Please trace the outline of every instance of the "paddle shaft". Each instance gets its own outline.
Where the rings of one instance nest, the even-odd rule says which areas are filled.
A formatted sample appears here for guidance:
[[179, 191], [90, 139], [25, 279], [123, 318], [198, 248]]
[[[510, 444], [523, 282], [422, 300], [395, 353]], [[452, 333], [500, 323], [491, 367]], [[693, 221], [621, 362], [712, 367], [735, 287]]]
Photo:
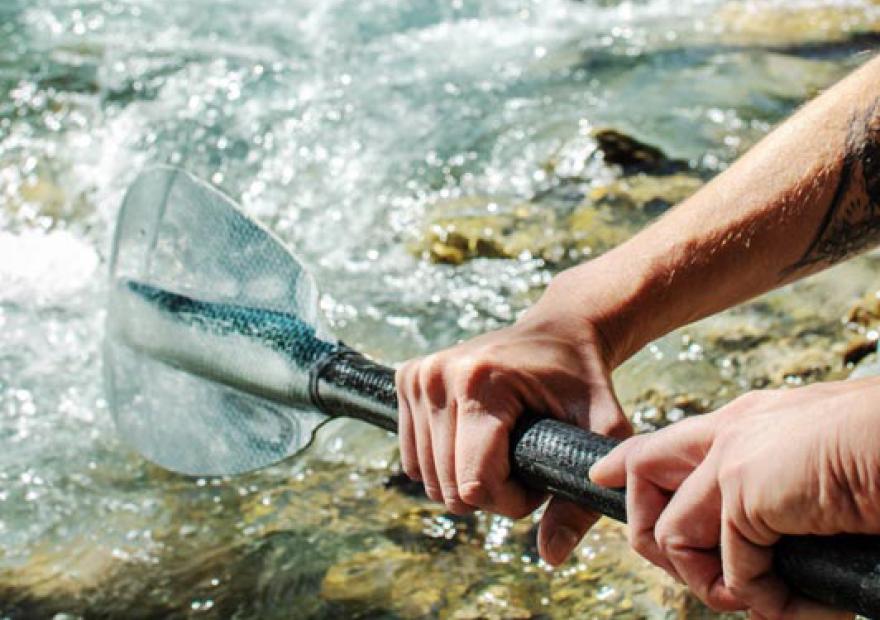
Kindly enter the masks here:
[[[514, 476], [528, 486], [572, 501], [621, 522], [626, 522], [626, 495], [624, 489], [609, 489], [592, 484], [588, 478], [588, 469], [616, 445], [618, 441], [551, 419], [525, 416], [515, 428], [511, 438], [511, 466]], [[775, 548], [775, 570], [789, 586], [803, 594], [830, 606], [855, 612], [868, 617], [880, 617], [880, 537], [864, 535], [783, 537]], [[357, 418], [392, 432], [397, 432], [397, 399], [393, 369], [375, 363], [354, 351], [343, 349], [318, 366], [313, 377], [312, 394], [316, 405], [329, 415]]]

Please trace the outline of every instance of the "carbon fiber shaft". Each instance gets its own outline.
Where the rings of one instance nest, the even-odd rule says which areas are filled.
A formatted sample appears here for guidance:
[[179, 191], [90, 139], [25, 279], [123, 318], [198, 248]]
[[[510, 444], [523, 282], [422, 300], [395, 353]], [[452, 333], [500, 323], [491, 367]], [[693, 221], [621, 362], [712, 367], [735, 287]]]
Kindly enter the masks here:
[[[626, 522], [626, 497], [624, 489], [608, 489], [592, 484], [587, 477], [589, 468], [618, 444], [616, 440], [591, 433], [556, 420], [525, 416], [515, 428], [511, 440], [511, 464], [514, 475], [530, 487], [563, 497], [618, 521]], [[817, 601], [871, 618], [880, 618], [880, 537], [865, 535], [815, 536], [784, 537], [775, 549], [775, 570], [791, 588]], [[341, 349], [322, 364], [315, 378], [318, 406], [328, 414], [357, 418], [392, 432], [397, 431], [397, 402], [393, 370], [373, 362], [349, 349]]]

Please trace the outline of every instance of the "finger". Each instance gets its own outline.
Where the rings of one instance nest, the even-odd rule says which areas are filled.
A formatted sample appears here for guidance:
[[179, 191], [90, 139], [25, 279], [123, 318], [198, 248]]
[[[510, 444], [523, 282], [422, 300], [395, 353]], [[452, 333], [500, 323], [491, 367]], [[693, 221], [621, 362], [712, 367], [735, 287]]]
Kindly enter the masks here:
[[475, 508], [464, 503], [460, 497], [456, 478], [455, 463], [456, 405], [452, 401], [449, 410], [444, 411], [434, 410], [430, 418], [430, 430], [435, 469], [443, 502], [449, 511], [458, 515], [462, 515], [472, 512]]
[[668, 504], [671, 494], [658, 487], [647, 480], [635, 474], [631, 474], [628, 478], [627, 487], [627, 520], [629, 527], [629, 537], [630, 543], [634, 550], [652, 563], [663, 569], [679, 581], [683, 581], [674, 566], [661, 551], [656, 541], [655, 532], [655, 523]]
[[588, 474], [591, 481], [598, 485], [611, 488], [624, 487], [627, 483], [627, 475], [626, 464], [631, 454], [638, 450], [641, 444], [646, 440], [648, 436], [637, 436], [624, 441], [616, 447], [591, 467]]
[[435, 468], [429, 419], [432, 414], [430, 404], [423, 399], [416, 402], [410, 401], [412, 419], [416, 446], [417, 458], [422, 481], [427, 496], [434, 501], [442, 502], [442, 496]]
[[554, 497], [550, 501], [542, 517], [538, 532], [538, 547], [541, 557], [548, 563], [554, 566], [558, 566], [564, 562], [586, 533], [595, 523], [600, 515], [568, 501]]
[[717, 483], [716, 469], [711, 462], [705, 462], [684, 480], [657, 521], [655, 527], [655, 537], [658, 548], [697, 597], [712, 608], [719, 611], [732, 611], [746, 608], [744, 602], [724, 586], [721, 554], [718, 549], [720, 538], [721, 496]]
[[[607, 436], [622, 440], [629, 438], [633, 433], [632, 426], [624, 414], [614, 392], [606, 387], [594, 389], [590, 396], [590, 404], [587, 416], [576, 416], [578, 426], [584, 429]], [[610, 385], [610, 378], [607, 383]]]
[[520, 518], [532, 512], [543, 500], [544, 495], [525, 488], [510, 478], [509, 447], [509, 424], [506, 420], [513, 416], [497, 416], [485, 410], [481, 403], [474, 401], [459, 401], [456, 405], [458, 409], [455, 451], [455, 473], [458, 484], [459, 497], [466, 504], [513, 518]]
[[456, 481], [454, 460], [455, 454], [456, 412], [455, 400], [447, 400], [447, 389], [442, 367], [437, 356], [430, 356], [424, 359], [419, 369], [419, 383], [422, 388], [422, 409], [430, 412], [424, 421], [427, 425], [430, 442], [430, 451], [440, 499], [450, 511], [456, 514], [465, 514], [471, 510], [459, 498]]
[[407, 394], [409, 387], [409, 376], [410, 364], [406, 364], [395, 372], [395, 380], [398, 397], [398, 429], [401, 463], [403, 470], [410, 479], [417, 481], [421, 481], [416, 445], [414, 428]]
[[623, 486], [621, 470], [626, 468], [619, 461], [629, 459], [637, 451], [642, 475], [661, 488], [674, 491], [704, 459], [712, 443], [718, 419], [708, 415], [691, 418], [652, 433], [648, 433], [626, 440], [590, 470], [590, 476], [593, 481], [604, 486]]
[[793, 602], [792, 595], [788, 588], [773, 571], [773, 552], [771, 547], [754, 544], [742, 534], [729, 514], [725, 510], [721, 530], [721, 553], [724, 574], [723, 587], [745, 602], [750, 609], [762, 615], [772, 618], [779, 618]]

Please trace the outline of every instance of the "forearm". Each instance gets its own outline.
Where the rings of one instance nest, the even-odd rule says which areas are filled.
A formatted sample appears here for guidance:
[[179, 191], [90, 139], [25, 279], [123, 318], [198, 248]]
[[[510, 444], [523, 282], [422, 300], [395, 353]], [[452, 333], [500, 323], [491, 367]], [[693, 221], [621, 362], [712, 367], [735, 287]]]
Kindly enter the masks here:
[[617, 364], [648, 342], [677, 327], [753, 297], [775, 287], [831, 265], [880, 242], [880, 59], [875, 59], [799, 111], [732, 166], [688, 200], [630, 240], [596, 260], [560, 274], [545, 295], [554, 305], [568, 307], [574, 315], [593, 307], [591, 322], [598, 323], [610, 345], [609, 362]]

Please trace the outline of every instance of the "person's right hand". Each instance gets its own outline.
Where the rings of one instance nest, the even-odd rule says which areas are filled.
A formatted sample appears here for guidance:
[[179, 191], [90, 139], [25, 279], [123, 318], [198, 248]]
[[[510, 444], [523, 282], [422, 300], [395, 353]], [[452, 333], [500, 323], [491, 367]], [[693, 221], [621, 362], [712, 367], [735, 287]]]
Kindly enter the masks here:
[[627, 487], [627, 514], [632, 546], [644, 557], [687, 584], [700, 599], [718, 612], [749, 608], [752, 620], [827, 620], [854, 617], [851, 613], [828, 609], [795, 594], [774, 571], [774, 546], [783, 535], [880, 534], [880, 459], [877, 448], [880, 424], [880, 379], [873, 377], [857, 380], [822, 383], [794, 389], [756, 391], [739, 398], [713, 413], [690, 418], [653, 433], [643, 434], [623, 442], [590, 470], [591, 480], [606, 487]]
[[[443, 502], [452, 513], [463, 514], [478, 508], [518, 519], [530, 513], [545, 499], [542, 495], [523, 487], [512, 478], [508, 454], [510, 432], [523, 411], [558, 418], [592, 431], [622, 438], [631, 434], [630, 424], [624, 417], [610, 385], [610, 370], [601, 333], [588, 323], [545, 311], [539, 303], [516, 325], [469, 340], [444, 351], [407, 362], [396, 373], [399, 403], [399, 431], [402, 467], [410, 478], [422, 481], [429, 498]], [[553, 498], [540, 523], [538, 542], [540, 554], [549, 564], [560, 565], [598, 517], [573, 503]]]

